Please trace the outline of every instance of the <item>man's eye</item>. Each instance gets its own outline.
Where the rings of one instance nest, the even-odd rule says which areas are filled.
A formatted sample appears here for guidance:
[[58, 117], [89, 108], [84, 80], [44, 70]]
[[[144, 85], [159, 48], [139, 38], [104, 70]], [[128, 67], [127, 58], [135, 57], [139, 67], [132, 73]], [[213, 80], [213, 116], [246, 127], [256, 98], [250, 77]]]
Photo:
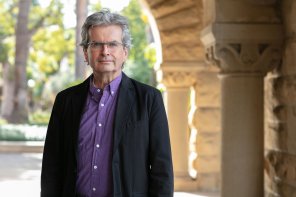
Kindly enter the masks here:
[[102, 47], [102, 43], [93, 43], [93, 47], [97, 48], [101, 48]]
[[109, 45], [107, 46], [112, 47], [117, 47], [117, 43], [115, 42], [111, 42], [107, 44]]

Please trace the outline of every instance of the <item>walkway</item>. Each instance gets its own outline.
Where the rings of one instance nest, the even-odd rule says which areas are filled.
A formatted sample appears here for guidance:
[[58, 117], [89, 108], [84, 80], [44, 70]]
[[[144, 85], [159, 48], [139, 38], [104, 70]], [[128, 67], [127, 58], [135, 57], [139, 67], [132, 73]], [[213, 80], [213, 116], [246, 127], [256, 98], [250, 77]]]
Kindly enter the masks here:
[[[40, 196], [39, 191], [40, 193], [40, 173], [42, 157], [42, 153], [0, 153], [0, 191], [1, 197], [36, 197]], [[217, 197], [217, 195], [201, 194], [193, 194], [180, 192], [176, 192], [174, 197]]]
[[40, 193], [40, 172], [41, 166], [42, 154], [38, 153], [25, 153], [21, 154], [15, 153], [6, 154], [1, 152], [0, 157], [0, 191], [1, 197], [36, 197], [40, 196], [39, 191]]

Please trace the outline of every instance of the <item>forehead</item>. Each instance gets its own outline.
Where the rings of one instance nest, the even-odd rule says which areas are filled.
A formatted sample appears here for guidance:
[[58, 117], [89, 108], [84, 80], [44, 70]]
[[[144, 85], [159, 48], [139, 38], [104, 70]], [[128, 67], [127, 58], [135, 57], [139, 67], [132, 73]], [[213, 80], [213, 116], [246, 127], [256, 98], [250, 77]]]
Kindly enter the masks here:
[[110, 39], [115, 40], [119, 40], [119, 42], [122, 38], [122, 30], [120, 26], [116, 25], [106, 25], [102, 26], [93, 26], [89, 29], [88, 33], [89, 32], [90, 39], [102, 41], [110, 41]]

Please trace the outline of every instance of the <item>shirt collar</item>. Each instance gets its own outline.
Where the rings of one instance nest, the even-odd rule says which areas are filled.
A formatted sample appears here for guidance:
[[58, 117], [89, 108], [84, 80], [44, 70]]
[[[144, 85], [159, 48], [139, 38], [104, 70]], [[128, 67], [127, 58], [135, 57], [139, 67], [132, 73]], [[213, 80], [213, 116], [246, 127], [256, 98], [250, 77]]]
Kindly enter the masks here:
[[[121, 72], [119, 76], [118, 76], [107, 85], [105, 86], [104, 90], [110, 91], [108, 92], [113, 96], [114, 96], [118, 89], [122, 79], [122, 74]], [[93, 83], [93, 75], [90, 79], [90, 86], [89, 91], [91, 95], [96, 95], [94, 94], [102, 93], [103, 90], [100, 89], [95, 87]]]

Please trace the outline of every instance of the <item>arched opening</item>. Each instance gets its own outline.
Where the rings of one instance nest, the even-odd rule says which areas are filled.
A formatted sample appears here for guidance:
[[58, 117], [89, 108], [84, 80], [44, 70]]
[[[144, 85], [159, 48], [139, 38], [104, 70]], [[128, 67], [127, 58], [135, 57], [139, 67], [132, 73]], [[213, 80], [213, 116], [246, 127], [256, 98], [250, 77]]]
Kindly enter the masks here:
[[199, 37], [203, 24], [203, 14], [204, 10], [202, 1], [169, 1], [161, 0], [157, 1], [149, 0], [143, 1], [142, 1], [153, 17], [153, 24], [155, 21], [159, 34], [162, 53], [162, 62], [156, 69], [158, 73], [158, 82], [165, 86], [164, 97], [169, 121], [174, 165], [175, 179], [175, 189], [178, 191], [219, 191], [220, 163], [219, 157], [220, 151], [219, 145], [220, 139], [220, 111], [219, 82], [217, 76], [217, 68], [206, 65], [205, 60], [204, 49]]

